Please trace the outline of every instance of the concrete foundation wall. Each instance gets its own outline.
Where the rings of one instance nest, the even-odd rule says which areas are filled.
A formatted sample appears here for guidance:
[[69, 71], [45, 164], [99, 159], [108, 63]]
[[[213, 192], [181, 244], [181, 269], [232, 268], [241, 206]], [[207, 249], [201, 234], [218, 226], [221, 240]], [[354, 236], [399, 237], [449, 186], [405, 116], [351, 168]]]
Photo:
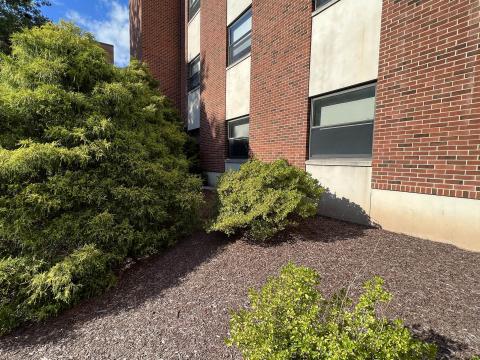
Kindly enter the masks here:
[[312, 18], [312, 36], [311, 51], [310, 84], [309, 95], [314, 96], [368, 81], [377, 79], [378, 72], [382, 5], [382, 0], [369, 0], [365, 1], [351, 0], [342, 0], [329, 7]]
[[226, 76], [226, 120], [231, 119], [250, 114], [250, 85], [251, 63], [251, 58], [249, 57], [236, 64], [232, 67], [228, 68]]
[[473, 251], [480, 251], [480, 201], [469, 199], [401, 192], [372, 189], [372, 195], [371, 216], [372, 220], [388, 230], [455, 245], [461, 248]]
[[322, 199], [319, 210], [322, 215], [362, 224], [370, 225], [370, 199], [371, 191], [370, 187], [371, 179], [371, 164], [369, 161], [355, 160], [346, 161], [330, 160], [311, 160], [306, 162], [306, 171], [319, 181], [322, 186], [327, 190]]

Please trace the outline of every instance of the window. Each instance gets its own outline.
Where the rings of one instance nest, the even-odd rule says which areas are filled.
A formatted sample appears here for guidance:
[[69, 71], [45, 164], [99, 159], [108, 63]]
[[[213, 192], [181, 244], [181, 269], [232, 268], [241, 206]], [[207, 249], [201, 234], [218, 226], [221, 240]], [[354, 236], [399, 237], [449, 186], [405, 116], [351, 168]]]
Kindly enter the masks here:
[[370, 158], [372, 153], [373, 127], [375, 108], [375, 84], [373, 84], [325, 96], [312, 100], [312, 114], [310, 144], [310, 158], [348, 157], [359, 158]]
[[314, 10], [316, 10], [333, 1], [334, 0], [313, 0], [314, 6]]
[[234, 159], [244, 159], [248, 158], [249, 152], [249, 117], [244, 117], [228, 121], [228, 131], [229, 153], [229, 158]]
[[252, 12], [250, 7], [244, 14], [231, 25], [228, 29], [228, 64], [230, 65], [241, 59], [249, 54], [251, 50], [251, 40], [252, 18]]
[[196, 14], [199, 11], [200, 7], [200, 0], [188, 0], [189, 2], [189, 20], [191, 20]]
[[190, 62], [188, 66], [188, 91], [190, 91], [199, 87], [200, 85], [200, 71], [201, 69], [200, 56], [198, 56]]

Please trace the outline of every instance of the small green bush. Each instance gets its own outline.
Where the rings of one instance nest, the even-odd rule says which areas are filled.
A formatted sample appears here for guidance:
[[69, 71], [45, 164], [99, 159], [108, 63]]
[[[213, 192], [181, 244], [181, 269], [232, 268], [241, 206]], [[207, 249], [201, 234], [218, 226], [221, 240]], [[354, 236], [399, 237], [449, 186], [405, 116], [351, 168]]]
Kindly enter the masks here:
[[266, 163], [256, 160], [251, 160], [241, 166], [239, 171], [226, 173], [220, 177], [218, 185], [218, 215], [208, 230], [213, 231], [220, 231], [230, 235], [243, 230], [247, 236], [259, 241], [265, 241], [288, 226], [296, 225], [296, 220], [314, 216], [317, 212], [318, 203], [324, 190], [308, 173], [290, 165], [284, 160], [278, 160], [271, 163]]
[[44, 319], [85, 297], [93, 296], [114, 283], [112, 270], [128, 257], [137, 258], [153, 254], [172, 244], [181, 236], [192, 230], [202, 199], [200, 178], [189, 174], [190, 163], [184, 152], [188, 142], [180, 118], [167, 99], [158, 92], [156, 83], [143, 65], [133, 61], [127, 68], [117, 68], [107, 63], [105, 53], [91, 35], [68, 23], [48, 24], [12, 35], [12, 55], [0, 55], [0, 334], [25, 321]]
[[282, 269], [278, 277], [270, 278], [260, 291], [249, 290], [250, 308], [232, 313], [230, 325], [230, 336], [226, 344], [237, 346], [245, 358], [251, 360], [272, 359], [276, 360], [311, 359], [368, 360], [372, 359], [403, 360], [436, 359], [436, 346], [416, 340], [400, 320], [389, 321], [378, 315], [380, 304], [390, 301], [391, 295], [383, 289], [383, 280], [377, 277], [365, 283], [363, 293], [355, 304], [346, 296], [345, 291], [341, 291], [328, 300], [324, 298], [317, 288], [320, 276], [313, 270], [303, 267], [298, 267], [290, 263]]

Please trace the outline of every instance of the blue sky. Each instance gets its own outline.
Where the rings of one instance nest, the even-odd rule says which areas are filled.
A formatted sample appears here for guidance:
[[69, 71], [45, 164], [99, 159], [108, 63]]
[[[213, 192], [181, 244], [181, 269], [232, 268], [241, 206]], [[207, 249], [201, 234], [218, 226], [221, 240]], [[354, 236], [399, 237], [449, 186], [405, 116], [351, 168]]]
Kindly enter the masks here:
[[50, 0], [52, 6], [42, 8], [43, 13], [49, 18], [57, 23], [61, 19], [74, 22], [83, 29], [92, 33], [98, 41], [113, 44], [115, 48], [115, 64], [119, 66], [124, 66], [128, 64], [129, 60], [129, 34], [128, 11], [128, 0]]

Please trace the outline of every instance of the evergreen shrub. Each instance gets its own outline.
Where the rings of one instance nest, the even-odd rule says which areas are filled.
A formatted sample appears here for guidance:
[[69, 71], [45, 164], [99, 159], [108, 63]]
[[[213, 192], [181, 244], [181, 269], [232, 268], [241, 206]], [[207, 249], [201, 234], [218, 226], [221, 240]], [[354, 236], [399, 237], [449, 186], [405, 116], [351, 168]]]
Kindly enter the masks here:
[[188, 174], [190, 164], [184, 152], [187, 138], [178, 115], [167, 99], [158, 92], [157, 85], [144, 65], [134, 61], [127, 68], [117, 68], [107, 63], [105, 53], [91, 35], [68, 23], [48, 24], [12, 35], [12, 54], [0, 56], [0, 332], [6, 332], [24, 321], [44, 319], [85, 297], [97, 294], [114, 283], [113, 270], [128, 257], [136, 258], [151, 255], [170, 245], [193, 228], [202, 199], [200, 178]]
[[299, 219], [303, 219], [313, 216], [317, 213], [318, 204], [324, 190], [312, 176], [304, 171], [288, 164], [287, 161], [281, 159], [268, 164], [257, 160], [251, 160], [241, 166], [240, 170], [227, 172], [220, 177], [217, 190], [218, 196], [218, 215], [209, 228], [210, 231], [219, 231], [229, 235], [242, 231], [247, 236], [257, 241], [266, 241], [279, 232], [290, 226], [296, 225]]

